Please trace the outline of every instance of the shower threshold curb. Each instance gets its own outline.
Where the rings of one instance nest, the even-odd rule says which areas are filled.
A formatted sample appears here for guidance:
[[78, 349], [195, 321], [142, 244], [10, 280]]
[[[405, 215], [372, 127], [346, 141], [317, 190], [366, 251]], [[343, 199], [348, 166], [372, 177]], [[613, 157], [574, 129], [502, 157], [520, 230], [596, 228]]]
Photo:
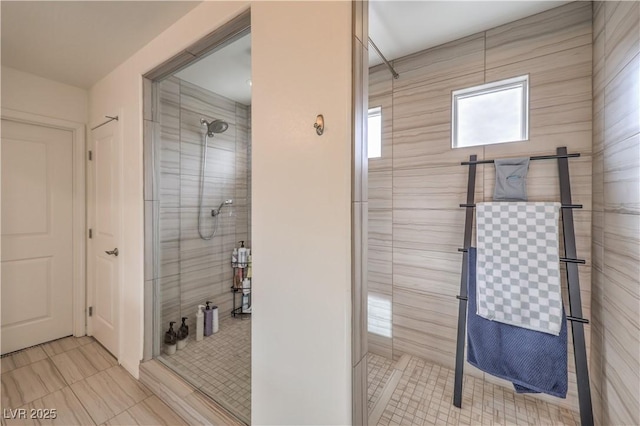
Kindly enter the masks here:
[[152, 360], [140, 364], [140, 381], [145, 385], [175, 412], [192, 425], [218, 425], [245, 426], [246, 424], [200, 391], [186, 382], [157, 360]]

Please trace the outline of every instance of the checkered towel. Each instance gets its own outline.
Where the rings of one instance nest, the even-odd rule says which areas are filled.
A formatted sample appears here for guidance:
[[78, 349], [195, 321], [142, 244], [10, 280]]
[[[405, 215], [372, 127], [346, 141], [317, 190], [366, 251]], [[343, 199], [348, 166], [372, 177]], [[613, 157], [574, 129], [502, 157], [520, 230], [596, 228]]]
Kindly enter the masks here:
[[559, 336], [562, 320], [562, 304], [558, 240], [559, 203], [490, 202], [477, 204], [477, 314], [487, 319]]

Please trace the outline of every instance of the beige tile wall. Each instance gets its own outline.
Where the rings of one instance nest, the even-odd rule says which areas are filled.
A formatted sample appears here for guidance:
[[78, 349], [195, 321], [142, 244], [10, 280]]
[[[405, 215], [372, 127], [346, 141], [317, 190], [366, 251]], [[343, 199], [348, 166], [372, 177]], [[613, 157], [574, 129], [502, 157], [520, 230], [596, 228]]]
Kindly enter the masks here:
[[[250, 206], [249, 187], [250, 107], [246, 106], [172, 76], [159, 84], [158, 118], [160, 127], [159, 136], [154, 142], [155, 160], [155, 200], [157, 206], [158, 259], [154, 277], [158, 282], [161, 317], [160, 337], [166, 330], [169, 321], [180, 321], [180, 316], [187, 316], [189, 325], [195, 331], [195, 313], [198, 305], [209, 299], [220, 308], [219, 316], [229, 315], [232, 305], [232, 270], [230, 262], [232, 250], [243, 239], [250, 248]], [[228, 130], [208, 140], [207, 169], [205, 176], [204, 209], [207, 213], [226, 199], [233, 199], [232, 209], [227, 207], [219, 217], [218, 232], [212, 240], [205, 241], [198, 236], [197, 225], [202, 149], [204, 129], [199, 121], [203, 117], [207, 119], [223, 119], [229, 123]], [[213, 230], [213, 220], [209, 213], [202, 214], [203, 231], [208, 234]]]
[[591, 369], [595, 419], [598, 424], [640, 424], [640, 4], [636, 2], [595, 2], [594, 7], [593, 58], [594, 65], [593, 86], [593, 223], [593, 269]]
[[[457, 205], [465, 201], [468, 169], [460, 165], [471, 153], [487, 159], [554, 153], [557, 146], [567, 146], [570, 152], [580, 152], [582, 156], [569, 162], [574, 202], [584, 204], [584, 209], [576, 212], [577, 247], [579, 256], [587, 260], [587, 265], [580, 268], [584, 315], [590, 316], [592, 171], [592, 9], [590, 2], [576, 2], [396, 60], [393, 65], [401, 76], [395, 81], [384, 66], [371, 68], [369, 107], [382, 106], [383, 122], [383, 140], [382, 159], [369, 159], [369, 294], [390, 301], [388, 312], [377, 311], [379, 316], [392, 315], [392, 338], [369, 334], [369, 348], [371, 352], [396, 358], [406, 352], [450, 368], [454, 366], [458, 303], [455, 297], [460, 287], [461, 255], [456, 251], [463, 241], [464, 211]], [[451, 91], [523, 74], [530, 75], [530, 141], [453, 150], [450, 141]], [[528, 185], [530, 200], [560, 200], [556, 161], [539, 161], [531, 164]], [[494, 168], [490, 165], [478, 167], [476, 178], [476, 200], [491, 200], [494, 186]], [[575, 378], [571, 373], [568, 400], [547, 399], [577, 409]], [[467, 365], [465, 371], [482, 376], [480, 372]], [[570, 372], [573, 368], [572, 352], [570, 348]], [[486, 378], [510, 387], [507, 382]]]

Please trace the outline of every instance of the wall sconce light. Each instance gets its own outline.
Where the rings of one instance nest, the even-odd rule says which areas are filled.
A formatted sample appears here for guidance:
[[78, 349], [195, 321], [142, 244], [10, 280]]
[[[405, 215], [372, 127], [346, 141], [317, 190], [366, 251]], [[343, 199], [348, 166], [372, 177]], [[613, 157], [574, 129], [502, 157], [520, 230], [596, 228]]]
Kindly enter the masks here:
[[324, 128], [324, 118], [322, 114], [321, 114], [317, 116], [316, 121], [314, 125], [314, 127], [316, 130], [317, 135], [320, 136], [323, 134]]

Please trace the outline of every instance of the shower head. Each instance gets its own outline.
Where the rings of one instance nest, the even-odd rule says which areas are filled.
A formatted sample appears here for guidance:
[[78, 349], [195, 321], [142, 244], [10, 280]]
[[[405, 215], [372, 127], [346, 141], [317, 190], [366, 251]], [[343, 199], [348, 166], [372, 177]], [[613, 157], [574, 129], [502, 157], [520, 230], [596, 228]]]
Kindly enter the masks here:
[[212, 216], [214, 216], [214, 217], [220, 214], [221, 210], [224, 206], [231, 205], [233, 204], [233, 200], [231, 199], [227, 199], [221, 203], [217, 209], [212, 210]]
[[207, 126], [207, 136], [212, 137], [217, 133], [221, 133], [225, 132], [228, 128], [228, 123], [223, 120], [216, 119], [208, 123], [206, 119], [202, 118], [201, 120], [201, 124]]

